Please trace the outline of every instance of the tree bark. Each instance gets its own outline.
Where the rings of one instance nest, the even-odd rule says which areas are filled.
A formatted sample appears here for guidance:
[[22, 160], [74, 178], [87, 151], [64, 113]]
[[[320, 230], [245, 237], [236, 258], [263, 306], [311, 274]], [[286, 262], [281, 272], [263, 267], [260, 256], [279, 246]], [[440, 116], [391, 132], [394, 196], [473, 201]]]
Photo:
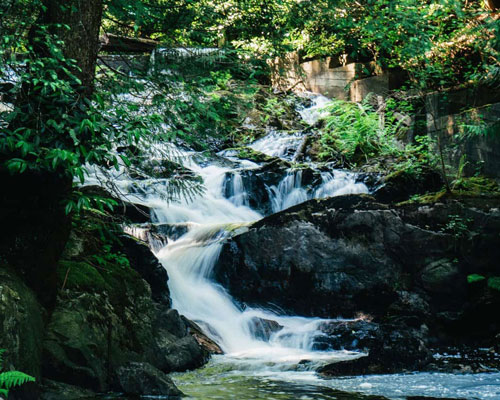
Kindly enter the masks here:
[[[71, 218], [64, 212], [65, 201], [72, 192], [72, 176], [67, 171], [29, 170], [19, 174], [11, 175], [5, 167], [5, 161], [18, 155], [14, 154], [0, 154], [0, 178], [3, 188], [0, 198], [0, 263], [15, 269], [35, 292], [43, 305], [50, 309], [55, 300], [58, 289], [57, 264], [68, 239], [71, 227]], [[75, 88], [81, 100], [92, 94], [94, 84], [97, 55], [99, 44], [98, 39], [103, 5], [101, 0], [43, 0], [43, 9], [36, 24], [30, 28], [28, 39], [33, 48], [32, 58], [37, 59], [49, 56], [49, 49], [46, 41], [40, 41], [40, 26], [45, 26], [52, 33], [56, 33], [62, 42], [62, 49], [64, 56], [75, 60], [78, 67], [73, 73], [81, 80], [82, 84]], [[44, 117], [44, 107], [51, 107], [52, 101], [46, 100], [47, 106], [40, 106], [37, 102], [41, 95], [35, 88], [24, 84], [15, 102], [21, 119], [12, 121], [11, 128], [22, 127], [32, 128], [41, 137], [50, 133], [37, 131], [39, 119]], [[66, 135], [63, 131], [54, 141], [63, 140]], [[81, 114], [85, 103], [81, 102], [82, 106], [74, 108]], [[63, 108], [60, 113], [72, 111]]]

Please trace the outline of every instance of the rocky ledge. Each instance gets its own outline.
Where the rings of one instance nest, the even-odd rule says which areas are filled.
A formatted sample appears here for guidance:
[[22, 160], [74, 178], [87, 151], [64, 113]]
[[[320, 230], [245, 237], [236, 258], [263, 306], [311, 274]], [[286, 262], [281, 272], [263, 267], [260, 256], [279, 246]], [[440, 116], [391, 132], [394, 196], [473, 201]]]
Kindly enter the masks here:
[[[355, 334], [359, 329], [349, 329], [344, 343], [319, 343], [320, 348], [351, 348], [345, 342], [357, 343], [357, 347], [370, 350], [370, 356], [352, 363], [323, 370], [335, 374], [386, 372], [421, 368], [431, 360], [428, 348], [453, 345], [493, 346], [500, 329], [500, 285], [496, 284], [500, 275], [498, 260], [500, 255], [500, 200], [496, 199], [474, 201], [475, 206], [463, 201], [445, 201], [432, 204], [406, 204], [391, 206], [379, 203], [369, 195], [351, 195], [319, 200], [312, 200], [266, 218], [252, 225], [249, 231], [232, 238], [224, 245], [213, 275], [236, 299], [247, 304], [278, 307], [292, 314], [366, 320], [371, 321], [361, 329], [370, 339], [361, 340]], [[330, 337], [343, 337], [345, 326], [329, 326]]]
[[157, 395], [178, 398], [182, 395], [166, 374], [175, 371], [183, 371], [199, 367], [208, 360], [210, 353], [220, 351], [201, 331], [195, 324], [179, 315], [177, 311], [170, 308], [170, 296], [167, 284], [168, 274], [145, 243], [118, 231], [112, 239], [100, 236], [103, 215], [88, 215], [85, 223], [73, 229], [57, 268], [58, 280], [57, 299], [52, 309], [45, 308], [39, 302], [37, 292], [25, 284], [13, 268], [0, 263], [0, 328], [3, 334], [0, 340], [0, 348], [6, 348], [4, 368], [21, 370], [36, 377], [37, 383], [24, 385], [17, 391], [13, 390], [9, 398], [57, 400], [89, 398], [98, 393], [123, 393], [127, 395]]

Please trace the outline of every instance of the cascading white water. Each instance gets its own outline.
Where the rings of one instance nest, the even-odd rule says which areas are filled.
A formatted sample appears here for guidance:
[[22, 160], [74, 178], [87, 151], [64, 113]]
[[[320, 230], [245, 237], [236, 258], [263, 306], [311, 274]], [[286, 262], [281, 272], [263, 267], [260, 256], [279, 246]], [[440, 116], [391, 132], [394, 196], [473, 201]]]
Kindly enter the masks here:
[[[184, 200], [174, 204], [167, 203], [154, 195], [147, 196], [146, 201], [154, 210], [156, 221], [160, 223], [190, 222], [188, 233], [171, 242], [157, 252], [158, 257], [169, 273], [169, 285], [174, 308], [207, 329], [206, 333], [213, 338], [231, 358], [279, 363], [281, 367], [293, 365], [304, 359], [319, 361], [326, 359], [353, 357], [360, 356], [346, 352], [312, 352], [314, 338], [323, 335], [317, 328], [322, 319], [282, 316], [269, 311], [250, 308], [241, 309], [221, 286], [212, 281], [211, 273], [220, 253], [224, 239], [236, 231], [245, 229], [248, 224], [261, 218], [261, 214], [249, 208], [248, 195], [239, 169], [211, 165], [203, 167], [191, 160], [188, 166], [203, 178], [207, 191], [190, 202]], [[273, 213], [315, 197], [326, 196], [334, 193], [332, 181], [336, 180], [336, 174], [322, 176], [323, 182], [316, 191], [302, 187], [302, 170], [289, 170], [277, 186], [269, 188]], [[253, 144], [253, 148], [271, 155], [290, 158], [303, 138], [301, 134], [284, 136], [274, 131], [267, 136]], [[256, 321], [275, 321], [284, 328], [266, 338], [259, 336], [256, 331]], [[361, 184], [355, 186], [353, 175], [339, 175], [343, 178], [334, 190], [339, 191], [342, 185], [346, 186], [346, 192], [362, 192], [368, 190]], [[302, 114], [310, 121], [314, 122], [318, 115], [319, 106], [317, 100], [311, 108], [311, 117], [303, 109]], [[244, 169], [257, 167], [252, 163], [238, 166]]]
[[[414, 394], [442, 395], [471, 398], [472, 394], [483, 400], [498, 398], [500, 392], [494, 388], [500, 381], [500, 374], [464, 375], [444, 374], [438, 377], [434, 374], [389, 375], [337, 380], [321, 380], [314, 373], [314, 367], [321, 363], [358, 357], [360, 353], [338, 352], [315, 352], [311, 346], [322, 333], [318, 329], [321, 319], [283, 316], [265, 310], [249, 308], [241, 309], [221, 286], [212, 281], [211, 272], [220, 252], [223, 240], [230, 235], [247, 229], [247, 225], [261, 218], [261, 214], [248, 207], [248, 197], [241, 171], [257, 168], [256, 164], [248, 161], [228, 162], [232, 167], [200, 164], [193, 161], [195, 153], [176, 150], [184, 165], [202, 177], [207, 191], [190, 201], [182, 200], [177, 203], [168, 202], [157, 194], [164, 188], [161, 181], [156, 189], [151, 191], [152, 180], [135, 181], [128, 177], [124, 169], [113, 173], [114, 183], [134, 202], [141, 202], [153, 208], [155, 221], [184, 227], [188, 232], [180, 236], [151, 244], [170, 275], [169, 285], [174, 307], [189, 318], [198, 321], [207, 334], [219, 344], [227, 354], [213, 359], [205, 373], [198, 371], [186, 374], [198, 385], [215, 388], [216, 393], [207, 395], [205, 391], [194, 398], [261, 400], [271, 398], [290, 399], [337, 398], [337, 396], [322, 396], [320, 388], [329, 386], [355, 392], [387, 395], [393, 399], [402, 399], [403, 393]], [[321, 183], [305, 188], [302, 181], [305, 176], [301, 170], [290, 170], [271, 192], [272, 210], [278, 211], [309, 199], [352, 193], [367, 192], [366, 186], [356, 181], [355, 175], [344, 171], [332, 170], [320, 173]], [[304, 137], [300, 134], [290, 135], [272, 132], [253, 146], [268, 154], [291, 160]], [[257, 321], [271, 320], [284, 327], [266, 338], [259, 334]], [[300, 111], [304, 119], [313, 125], [321, 113], [320, 100], [314, 101], [312, 108]], [[294, 384], [301, 387], [316, 386], [318, 397], [297, 389], [295, 394]], [[129, 228], [129, 233], [148, 239], [147, 229]], [[94, 171], [88, 183], [100, 184], [102, 177], [100, 171]], [[232, 370], [229, 381], [224, 371], [221, 375], [221, 371]], [[189, 386], [180, 387], [189, 395]], [[278, 397], [268, 396], [270, 391], [275, 392]], [[288, 395], [281, 392], [291, 388]], [[300, 363], [309, 359], [311, 363]]]
[[[248, 360], [264, 360], [282, 365], [295, 364], [304, 359], [320, 361], [325, 359], [353, 357], [350, 353], [344, 352], [330, 353], [312, 351], [312, 345], [315, 337], [322, 334], [317, 329], [320, 319], [280, 316], [268, 311], [249, 308], [241, 310], [223, 288], [211, 280], [211, 271], [219, 255], [223, 240], [232, 232], [244, 229], [249, 222], [259, 219], [261, 215], [242, 204], [236, 205], [232, 200], [244, 190], [240, 183], [233, 185], [231, 196], [227, 198], [223, 197], [224, 187], [224, 177], [228, 172], [232, 172], [232, 181], [238, 174], [223, 168], [206, 167], [198, 171], [202, 176], [209, 174], [211, 179], [206, 179], [207, 193], [195, 199], [193, 203], [161, 204], [157, 198], [148, 203], [154, 206], [156, 217], [160, 223], [180, 222], [181, 220], [194, 222], [187, 233], [177, 240], [170, 242], [163, 248], [157, 252], [157, 256], [169, 273], [169, 284], [173, 305], [182, 314], [206, 327], [206, 333], [216, 341], [226, 353], [233, 357]], [[273, 335], [266, 341], [256, 335], [254, 330], [255, 318], [275, 321], [285, 328]]]
[[291, 170], [293, 171], [288, 171], [286, 175], [277, 186], [272, 186], [268, 188], [270, 194], [272, 211], [275, 213], [308, 200], [307, 190], [302, 187], [302, 170]]

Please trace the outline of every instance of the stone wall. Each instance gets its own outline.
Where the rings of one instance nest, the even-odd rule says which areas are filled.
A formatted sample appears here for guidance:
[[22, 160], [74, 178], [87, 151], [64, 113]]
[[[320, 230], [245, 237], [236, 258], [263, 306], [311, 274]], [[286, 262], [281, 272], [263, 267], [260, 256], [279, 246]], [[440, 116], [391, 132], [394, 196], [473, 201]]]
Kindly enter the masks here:
[[291, 53], [286, 56], [275, 60], [271, 65], [273, 73], [272, 81], [274, 86], [282, 90], [295, 90], [301, 91], [305, 90], [344, 100], [361, 101], [370, 93], [385, 95], [402, 84], [403, 74], [399, 71], [381, 71], [374, 62], [354, 62], [345, 57], [328, 57], [321, 59], [302, 61], [296, 53]]
[[435, 93], [427, 95], [425, 101], [425, 107], [427, 127], [427, 132], [444, 150], [448, 165], [456, 171], [459, 167], [462, 159], [467, 162], [464, 172], [469, 175], [473, 174], [478, 171], [496, 179], [500, 181], [500, 91], [486, 86], [474, 88], [469, 88], [442, 93]]

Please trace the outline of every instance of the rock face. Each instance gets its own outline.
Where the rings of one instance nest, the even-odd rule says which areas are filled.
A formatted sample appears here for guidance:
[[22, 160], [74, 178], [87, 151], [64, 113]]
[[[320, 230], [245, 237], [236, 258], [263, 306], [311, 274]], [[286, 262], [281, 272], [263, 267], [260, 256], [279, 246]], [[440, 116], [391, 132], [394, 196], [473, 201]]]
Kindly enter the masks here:
[[39, 304], [34, 294], [12, 270], [0, 268], [0, 332], [0, 349], [7, 350], [3, 355], [2, 369], [6, 370], [15, 369], [21, 370], [37, 378], [40, 378], [40, 364], [42, 352], [41, 338], [43, 337], [43, 325], [44, 310]]
[[394, 343], [394, 348], [405, 349], [405, 342], [409, 347], [407, 365], [412, 365], [411, 359], [425, 359], [427, 353], [422, 341], [410, 341], [411, 334], [403, 333], [400, 340], [391, 336], [396, 330], [385, 327], [392, 323], [404, 329], [429, 332], [424, 335], [430, 344], [466, 340], [489, 341], [500, 329], [500, 316], [491, 314], [494, 306], [500, 307], [500, 292], [485, 285], [477, 290], [467, 283], [467, 275], [474, 273], [499, 277], [500, 270], [496, 261], [500, 255], [498, 244], [500, 225], [499, 200], [475, 201], [475, 207], [456, 201], [431, 205], [404, 205], [391, 207], [378, 203], [368, 195], [351, 195], [319, 200], [312, 200], [256, 222], [248, 231], [229, 240], [224, 246], [213, 275], [234, 297], [248, 304], [261, 305], [274, 304], [294, 314], [315, 316], [352, 318], [361, 313], [371, 315], [375, 323], [381, 324], [382, 337], [373, 324], [361, 337], [346, 336], [336, 327], [337, 342], [327, 341], [317, 346], [352, 348], [348, 343], [357, 340], [358, 344], [373, 339], [371, 355], [386, 354], [388, 350], [383, 342]]
[[161, 371], [146, 363], [137, 363], [131, 362], [119, 368], [117, 372], [117, 390], [126, 394], [135, 395], [158, 396], [166, 396], [170, 399], [178, 399], [182, 397], [182, 393], [175, 385], [170, 378]]
[[[96, 270], [82, 258], [84, 253], [79, 254], [73, 245], [70, 259], [61, 261], [61, 274], [67, 277], [65, 289], [61, 291], [46, 330], [44, 343], [43, 376], [52, 380], [103, 392], [109, 390], [111, 383], [118, 379], [126, 392], [141, 394], [160, 394], [168, 381], [151, 372], [155, 368], [164, 372], [181, 371], [202, 366], [209, 354], [188, 331], [188, 327], [179, 314], [170, 308], [169, 292], [166, 287], [167, 277], [166, 272], [144, 243], [130, 237], [120, 237], [122, 254], [128, 255], [130, 266], [119, 266], [112, 260]], [[121, 367], [130, 362], [147, 362], [152, 365], [144, 368], [135, 381], [123, 378], [127, 375]], [[91, 287], [77, 273], [93, 274]], [[89, 248], [88, 244], [84, 243], [82, 249]], [[148, 393], [149, 388], [154, 392]]]

